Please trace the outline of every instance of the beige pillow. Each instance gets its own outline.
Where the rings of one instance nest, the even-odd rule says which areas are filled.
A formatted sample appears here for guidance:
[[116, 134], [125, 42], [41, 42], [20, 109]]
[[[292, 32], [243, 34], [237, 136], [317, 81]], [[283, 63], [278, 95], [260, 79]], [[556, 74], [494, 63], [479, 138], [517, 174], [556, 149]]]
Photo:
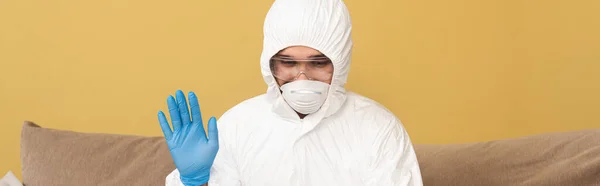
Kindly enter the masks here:
[[415, 146], [425, 185], [462, 186], [519, 186], [523, 185], [534, 186], [577, 186], [600, 185], [600, 129], [567, 132], [542, 134], [519, 138], [477, 143], [446, 145], [419, 145]]
[[126, 135], [84, 133], [42, 128], [32, 122], [25, 122], [22, 129], [21, 140], [21, 152], [22, 174], [23, 183], [27, 186], [54, 186], [117, 185], [142, 185], [146, 186], [153, 185], [164, 185], [166, 176], [175, 168], [163, 137], [149, 137]]

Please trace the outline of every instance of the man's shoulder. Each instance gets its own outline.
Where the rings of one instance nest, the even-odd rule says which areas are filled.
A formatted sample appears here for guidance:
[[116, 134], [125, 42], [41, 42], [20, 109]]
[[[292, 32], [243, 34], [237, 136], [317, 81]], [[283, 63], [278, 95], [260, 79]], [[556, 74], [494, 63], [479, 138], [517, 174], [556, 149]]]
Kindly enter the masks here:
[[395, 118], [395, 115], [386, 107], [382, 104], [368, 97], [359, 94], [354, 92], [348, 92], [347, 95], [347, 103], [350, 107], [352, 110], [352, 112], [357, 112], [362, 113], [368, 115], [372, 115], [374, 114], [387, 116], [391, 118]]
[[240, 123], [236, 121], [241, 121], [246, 120], [250, 117], [256, 116], [266, 112], [270, 108], [269, 103], [267, 99], [266, 94], [261, 94], [242, 101], [229, 109], [219, 118], [219, 124], [230, 125], [237, 123]]
[[382, 104], [372, 99], [365, 96], [360, 95], [356, 93], [351, 92], [347, 94], [348, 96], [348, 106], [349, 106], [345, 112], [353, 114], [356, 120], [360, 121], [360, 126], [365, 127], [363, 131], [365, 135], [376, 134], [381, 133], [381, 131], [395, 132], [395, 133], [400, 134], [405, 130], [404, 126], [399, 117], [398, 117], [390, 110]]

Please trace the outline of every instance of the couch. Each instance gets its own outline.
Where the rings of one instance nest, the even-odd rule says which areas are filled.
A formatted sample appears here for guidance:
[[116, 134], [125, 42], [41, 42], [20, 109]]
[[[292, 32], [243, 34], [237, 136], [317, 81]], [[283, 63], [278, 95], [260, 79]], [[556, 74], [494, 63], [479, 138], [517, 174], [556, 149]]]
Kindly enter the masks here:
[[[542, 134], [510, 139], [460, 144], [414, 144], [421, 167], [424, 185], [459, 186], [519, 186], [523, 185], [540, 186], [549, 186], [553, 185], [568, 186], [600, 185], [600, 129], [585, 130]], [[23, 125], [21, 135], [21, 148], [22, 180], [25, 186], [48, 186], [125, 185], [129, 186], [140, 185], [164, 185], [166, 176], [175, 168], [162, 136], [147, 136], [89, 133], [44, 128], [34, 122], [26, 121]]]

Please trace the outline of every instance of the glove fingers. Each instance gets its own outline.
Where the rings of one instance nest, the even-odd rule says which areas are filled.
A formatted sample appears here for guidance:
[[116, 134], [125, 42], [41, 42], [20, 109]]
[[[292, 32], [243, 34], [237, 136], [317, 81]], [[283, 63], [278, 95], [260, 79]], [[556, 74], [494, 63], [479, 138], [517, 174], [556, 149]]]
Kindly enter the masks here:
[[197, 97], [194, 92], [191, 92], [187, 95], [189, 96], [190, 108], [192, 115], [192, 124], [194, 128], [195, 134], [200, 138], [201, 142], [206, 142], [207, 140], [206, 135], [207, 135], [203, 124], [202, 119], [201, 113]]
[[182, 125], [181, 118], [178, 106], [174, 98], [170, 95], [167, 100], [170, 116], [173, 127], [173, 131], [178, 131], [181, 127]]
[[188, 93], [190, 107], [192, 118], [192, 123], [202, 125], [203, 123], [201, 112], [197, 97], [195, 93], [193, 92], [189, 92], [189, 95]]
[[168, 122], [163, 112], [161, 111], [159, 111], [158, 115], [158, 119], [163, 133], [166, 140], [170, 140], [172, 136], [172, 132], [171, 127], [170, 127]]
[[188, 105], [186, 101], [186, 98], [184, 94], [181, 90], [178, 90], [176, 93], [177, 104], [178, 104], [180, 114], [182, 125], [189, 125], [190, 123], [190, 117], [188, 109]]
[[208, 122], [208, 139], [209, 137], [208, 143], [211, 144], [218, 145], [218, 133], [217, 122], [215, 117], [211, 117]]

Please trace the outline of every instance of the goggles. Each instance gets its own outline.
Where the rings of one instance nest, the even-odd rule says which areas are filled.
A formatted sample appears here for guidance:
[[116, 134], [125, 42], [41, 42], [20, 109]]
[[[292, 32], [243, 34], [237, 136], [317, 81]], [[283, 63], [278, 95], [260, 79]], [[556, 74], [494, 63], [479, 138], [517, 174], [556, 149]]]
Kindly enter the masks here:
[[318, 57], [306, 59], [296, 59], [289, 57], [277, 56], [272, 57], [270, 62], [272, 72], [275, 78], [285, 81], [293, 81], [299, 78], [303, 75], [310, 80], [324, 81], [328, 81], [331, 79], [333, 70], [333, 65], [330, 59], [326, 57]]

